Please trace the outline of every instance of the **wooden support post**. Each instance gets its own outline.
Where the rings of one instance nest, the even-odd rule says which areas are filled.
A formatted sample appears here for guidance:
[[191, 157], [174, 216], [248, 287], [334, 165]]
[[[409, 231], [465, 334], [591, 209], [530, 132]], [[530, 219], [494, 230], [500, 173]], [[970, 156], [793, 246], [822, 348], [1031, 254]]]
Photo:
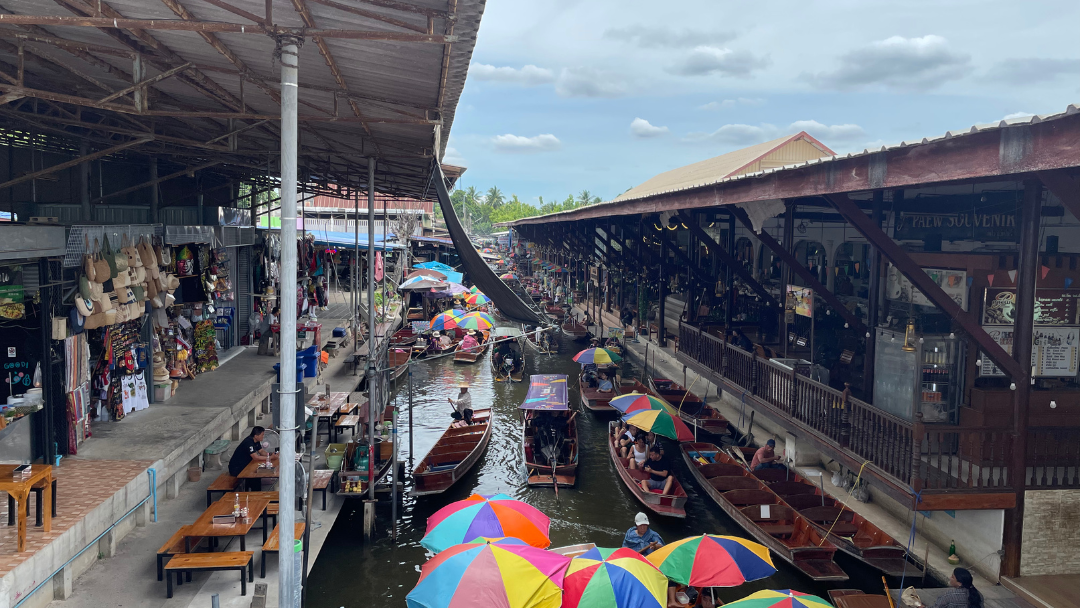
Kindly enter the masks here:
[[[738, 261], [734, 254], [735, 242], [735, 221], [733, 213], [729, 211], [727, 241], [724, 246], [728, 256], [734, 263], [727, 263], [727, 268], [725, 276], [726, 292], [725, 317], [725, 325], [730, 327], [734, 318], [734, 308], [736, 300], [736, 291], [734, 288], [733, 275], [732, 273], [736, 266], [743, 270], [743, 266]], [[762, 340], [763, 336], [759, 336], [759, 340]], [[751, 278], [750, 280], [756, 282]]]
[[781, 255], [783, 261], [781, 286], [783, 302], [781, 308], [781, 322], [779, 326], [782, 330], [781, 340], [784, 346], [784, 353], [787, 358], [790, 344], [788, 337], [787, 312], [787, 287], [792, 281], [793, 266], [800, 265], [793, 254], [794, 224], [795, 209], [797, 205], [793, 202], [788, 202], [784, 220], [782, 250], [790, 255], [790, 257]]
[[[878, 324], [881, 284], [881, 257], [878, 248], [871, 247], [869, 266], [870, 278], [868, 290], [868, 306], [865, 339], [863, 374], [863, 399], [868, 402], [872, 402], [874, 381], [876, 349], [876, 338], [874, 331]], [[883, 217], [883, 201], [884, 191], [876, 190], [873, 194], [873, 213], [872, 218], [873, 224], [880, 229]]]
[[[763, 302], [770, 306], [778, 306], [774, 297], [754, 278], [750, 272], [727, 251], [721, 247], [696, 223], [683, 212], [679, 212], [678, 216], [689, 228], [709, 249], [710, 253], [715, 253], [719, 259], [757, 293]], [[732, 285], [728, 285], [729, 290]]]
[[[1032, 179], [1024, 181], [1024, 194], [1020, 230], [1020, 253], [1017, 274], [1017, 300], [1013, 339], [1013, 357], [1019, 367], [1030, 369], [1032, 347], [1039, 244], [1043, 187], [1037, 179]], [[1030, 380], [1026, 377], [1014, 377], [1015, 389], [1013, 394], [1015, 438], [1012, 447], [1008, 481], [1015, 493], [1015, 508], [1006, 510], [1004, 526], [1002, 573], [1008, 576], [1020, 576], [1021, 554], [1027, 473], [1027, 435], [1030, 395], [1032, 388]]]
[[[132, 80], [136, 83], [142, 82], [145, 78], [145, 70], [143, 58], [141, 53], [136, 53], [133, 60]], [[147, 111], [147, 91], [143, 88], [133, 88], [133, 99], [136, 112], [143, 112]]]
[[665, 316], [666, 312], [667, 278], [666, 270], [667, 255], [666, 251], [667, 239], [661, 234], [660, 261], [658, 280], [658, 291], [659, 303], [657, 321], [657, 345], [661, 347], [666, 347], [666, 321]]

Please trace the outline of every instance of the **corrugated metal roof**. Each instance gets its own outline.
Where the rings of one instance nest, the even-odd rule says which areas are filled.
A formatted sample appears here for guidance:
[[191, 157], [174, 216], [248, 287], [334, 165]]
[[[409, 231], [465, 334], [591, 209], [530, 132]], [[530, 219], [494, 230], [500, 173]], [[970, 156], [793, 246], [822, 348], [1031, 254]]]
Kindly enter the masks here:
[[[942, 135], [875, 148], [791, 164], [765, 170], [719, 179], [707, 184], [693, 184], [675, 185], [632, 200], [619, 198], [595, 205], [557, 213], [531, 217], [497, 225], [504, 226], [514, 226], [559, 221], [572, 221], [581, 217], [598, 217], [604, 215], [618, 215], [628, 213], [640, 213], [640, 205], [634, 205], [635, 210], [623, 213], [620, 209], [648, 199], [660, 200], [664, 197], [677, 195], [707, 188], [739, 183], [794, 171], [814, 165], [827, 165], [838, 161], [907, 149], [935, 146], [951, 140], [961, 143], [970, 136], [985, 132], [1045, 123], [1080, 114], [1080, 104], [1070, 104], [1063, 112], [1014, 118], [993, 123], [977, 124], [962, 130], [950, 130]], [[923, 181], [928, 184], [943, 181], [939, 175], [926, 174]], [[971, 178], [981, 175], [979, 167], [972, 167]], [[1073, 151], [1080, 152], [1080, 143], [1073, 144]], [[1025, 145], [1021, 139], [1014, 144], [1021, 147]], [[1060, 166], [1060, 162], [1049, 162], [1050, 165]]]

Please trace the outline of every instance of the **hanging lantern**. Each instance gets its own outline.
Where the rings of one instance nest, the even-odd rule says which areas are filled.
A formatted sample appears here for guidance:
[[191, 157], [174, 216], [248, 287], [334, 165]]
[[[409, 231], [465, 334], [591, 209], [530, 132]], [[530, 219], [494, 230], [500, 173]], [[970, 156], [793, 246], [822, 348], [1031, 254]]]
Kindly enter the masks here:
[[905, 332], [904, 343], [901, 349], [906, 352], [912, 352], [916, 351], [915, 340], [915, 322], [914, 318], [909, 318], [907, 324]]

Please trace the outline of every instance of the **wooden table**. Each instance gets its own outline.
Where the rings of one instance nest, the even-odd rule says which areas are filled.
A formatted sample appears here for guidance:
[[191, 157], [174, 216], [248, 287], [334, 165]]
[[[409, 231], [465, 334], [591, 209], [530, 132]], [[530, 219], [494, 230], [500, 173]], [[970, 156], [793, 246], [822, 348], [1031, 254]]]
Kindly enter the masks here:
[[334, 428], [334, 442], [337, 443], [338, 433], [348, 428], [352, 428], [352, 434], [354, 437], [357, 435], [360, 422], [360, 417], [356, 415], [349, 415], [340, 417]]
[[323, 398], [326, 393], [320, 393], [311, 397], [306, 406], [313, 408], [315, 420], [314, 426], [316, 445], [318, 445], [319, 425], [322, 419], [326, 419], [326, 433], [329, 442], [331, 435], [331, 428], [339, 416], [350, 414], [352, 409], [356, 408], [355, 404], [348, 403], [349, 397], [349, 392], [331, 392], [328, 400]]
[[17, 511], [17, 552], [26, 551], [27, 510], [26, 506], [32, 486], [44, 480], [44, 486], [42, 493], [43, 530], [47, 533], [51, 531], [52, 512], [50, 506], [52, 502], [52, 466], [48, 465], [34, 464], [31, 468], [32, 474], [26, 478], [13, 479], [14, 469], [21, 465], [0, 465], [0, 491], [7, 492], [15, 501], [15, 507]]
[[278, 465], [279, 461], [279, 454], [271, 454], [270, 460], [274, 467], [270, 468], [258, 468], [263, 461], [262, 459], [253, 459], [242, 471], [238, 477], [240, 479], [275, 479], [279, 478], [280, 468]]
[[185, 549], [188, 554], [191, 549], [187, 539], [198, 537], [240, 537], [240, 551], [246, 550], [245, 536], [249, 533], [256, 520], [261, 517], [263, 521], [263, 541], [265, 542], [267, 534], [267, 524], [265, 514], [266, 509], [271, 501], [268, 496], [260, 496], [264, 493], [241, 493], [240, 500], [241, 507], [245, 506], [245, 495], [249, 512], [247, 518], [238, 518], [237, 522], [232, 524], [216, 524], [212, 522], [215, 515], [232, 515], [235, 500], [234, 493], [228, 493], [203, 512], [196, 521], [192, 524], [185, 537]]

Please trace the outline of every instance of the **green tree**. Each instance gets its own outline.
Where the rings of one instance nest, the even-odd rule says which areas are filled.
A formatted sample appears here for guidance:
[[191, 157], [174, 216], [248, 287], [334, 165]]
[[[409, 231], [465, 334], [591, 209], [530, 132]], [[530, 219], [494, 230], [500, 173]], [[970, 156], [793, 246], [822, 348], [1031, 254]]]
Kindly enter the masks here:
[[496, 186], [492, 186], [487, 192], [485, 198], [485, 203], [493, 209], [497, 209], [505, 203], [505, 197], [501, 190]]

